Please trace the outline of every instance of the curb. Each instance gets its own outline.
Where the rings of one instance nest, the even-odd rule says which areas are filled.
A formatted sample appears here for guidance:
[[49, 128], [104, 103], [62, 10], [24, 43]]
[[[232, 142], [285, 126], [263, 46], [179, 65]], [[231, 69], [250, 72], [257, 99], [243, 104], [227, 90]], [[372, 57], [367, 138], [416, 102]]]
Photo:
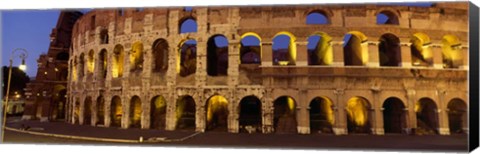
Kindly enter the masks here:
[[53, 134], [30, 131], [22, 130], [8, 127], [4, 127], [5, 129], [6, 130], [23, 133], [34, 135], [63, 138], [70, 139], [86, 140], [91, 141], [113, 142], [120, 143], [149, 143], [170, 142], [174, 142], [183, 141], [187, 139], [191, 138], [201, 133], [202, 132], [197, 132], [191, 135], [187, 136], [183, 138], [177, 139], [154, 138], [150, 138], [147, 140], [143, 140], [143, 137], [140, 137], [139, 140], [118, 139], [103, 138], [93, 137], [78, 136], [70, 135]]

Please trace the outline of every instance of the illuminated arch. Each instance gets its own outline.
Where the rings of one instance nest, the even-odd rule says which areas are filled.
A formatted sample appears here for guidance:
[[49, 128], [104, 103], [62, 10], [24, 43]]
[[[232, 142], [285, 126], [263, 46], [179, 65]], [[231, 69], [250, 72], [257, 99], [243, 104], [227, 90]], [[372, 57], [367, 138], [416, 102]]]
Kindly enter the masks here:
[[196, 71], [196, 57], [197, 53], [196, 48], [197, 44], [196, 40], [192, 39], [187, 39], [180, 42], [179, 46], [179, 50], [177, 56], [177, 72], [180, 76], [185, 77], [195, 73]]
[[331, 44], [332, 38], [332, 37], [327, 34], [323, 32], [316, 32], [308, 38], [308, 45], [307, 43], [308, 51], [308, 65], [329, 65], [333, 63], [333, 48]]
[[[240, 60], [241, 64], [261, 64], [262, 51], [262, 47], [261, 38], [258, 34], [251, 32], [247, 32], [241, 36], [240, 47]], [[255, 42], [251, 44], [245, 44], [248, 42]]]
[[423, 66], [427, 67], [429, 66], [433, 66], [433, 54], [430, 47], [431, 42], [430, 39], [427, 34], [421, 33], [416, 33], [412, 36], [411, 41], [412, 45], [411, 46], [412, 66]]
[[401, 58], [401, 54], [400, 39], [396, 36], [395, 35], [390, 33], [386, 33], [381, 36], [379, 42], [379, 56], [380, 66], [401, 66], [401, 62], [402, 62]]
[[87, 70], [89, 74], [92, 74], [94, 72], [95, 60], [95, 54], [93, 50], [90, 50], [88, 54], [87, 63]]
[[463, 99], [454, 98], [448, 102], [447, 108], [449, 125], [450, 132], [451, 134], [460, 133], [466, 133], [464, 129], [468, 129], [468, 107], [465, 101], [461, 100]]
[[129, 118], [130, 122], [129, 123], [131, 127], [136, 128], [140, 128], [141, 126], [142, 105], [140, 104], [142, 104], [141, 100], [139, 96], [133, 96], [130, 101], [130, 107]]
[[192, 96], [186, 95], [184, 96], [180, 96], [176, 101], [176, 108], [175, 112], [176, 124], [176, 129], [195, 129], [196, 123], [196, 108], [195, 101]]
[[84, 117], [83, 119], [84, 123], [82, 124], [86, 125], [90, 125], [91, 124], [92, 116], [92, 98], [89, 96], [87, 96], [84, 101], [84, 112], [83, 117]]
[[371, 126], [370, 121], [371, 123], [371, 106], [368, 100], [363, 97], [356, 96], [354, 97], [353, 97], [348, 100], [346, 108], [347, 112], [347, 124], [348, 132], [351, 133], [371, 133], [371, 129], [370, 131]]
[[165, 128], [166, 116], [166, 109], [167, 103], [164, 97], [162, 96], [156, 96], [151, 99], [150, 115], [150, 128], [155, 129], [163, 129]]
[[111, 126], [116, 127], [117, 127], [121, 126], [122, 118], [123, 114], [122, 101], [120, 97], [119, 96], [115, 96], [113, 97], [112, 97], [110, 109], [111, 125]]
[[335, 120], [334, 118], [333, 103], [330, 98], [324, 97], [316, 97], [310, 102], [309, 107], [309, 112], [310, 130], [311, 134], [320, 133], [333, 133], [332, 127], [333, 127]]
[[70, 67], [71, 65], [71, 77], [73, 81], [77, 81], [78, 79], [78, 73], [77, 69], [78, 65], [77, 61], [77, 57], [75, 56], [73, 60], [73, 62], [72, 60]]
[[416, 114], [417, 122], [417, 126], [416, 133], [421, 134], [438, 134], [439, 123], [438, 122], [438, 114], [437, 110], [438, 110], [436, 103], [432, 99], [424, 97], [420, 99], [416, 102], [414, 110], [415, 110]]
[[186, 17], [179, 21], [179, 31], [180, 35], [182, 33], [190, 33], [197, 32], [198, 30], [196, 19], [192, 17]]
[[167, 40], [160, 38], [155, 41], [152, 46], [152, 53], [153, 57], [152, 64], [153, 67], [152, 68], [153, 72], [166, 72], [168, 68], [168, 58], [169, 46]]
[[322, 10], [315, 10], [310, 12], [309, 12], [307, 16], [306, 17], [306, 24], [309, 25], [327, 24], [330, 24], [330, 19], [326, 12]]
[[384, 129], [385, 133], [403, 133], [403, 128], [404, 130], [407, 126], [406, 120], [407, 118], [404, 102], [398, 98], [396, 97], [390, 97], [384, 101], [382, 106], [383, 110], [383, 117]]
[[[223, 35], [218, 34], [210, 37], [207, 42], [207, 74], [211, 76], [223, 76], [227, 75], [228, 65], [228, 39]], [[222, 44], [220, 43], [226, 43], [225, 46], [221, 46]]]
[[358, 31], [351, 31], [346, 34], [344, 40], [344, 61], [345, 65], [361, 66], [365, 66], [367, 64], [368, 60], [368, 45], [367, 41], [368, 41], [367, 37], [362, 33]]
[[463, 55], [461, 49], [460, 51], [461, 43], [457, 36], [451, 35], [445, 35], [442, 40], [442, 52], [444, 68], [458, 68], [458, 67], [463, 65]]
[[143, 63], [144, 59], [143, 54], [143, 45], [141, 42], [137, 42], [132, 45], [132, 49], [130, 55], [130, 70], [131, 72], [142, 71], [143, 69]]
[[288, 96], [281, 96], [276, 99], [273, 103], [274, 107], [274, 131], [278, 133], [296, 133], [297, 131], [296, 109], [296, 102], [292, 97]]
[[98, 73], [100, 77], [105, 78], [106, 78], [107, 72], [107, 51], [106, 49], [102, 49], [99, 54], [98, 57], [99, 70], [98, 68], [99, 73]]
[[228, 100], [224, 97], [220, 95], [215, 95], [210, 97], [207, 101], [206, 110], [206, 118], [207, 116], [206, 125], [206, 129], [209, 130], [215, 130], [226, 131], [228, 128], [228, 117], [229, 113], [228, 106]]
[[112, 77], [115, 78], [121, 77], [123, 76], [124, 60], [124, 49], [122, 45], [116, 45], [113, 52], [112, 73]]
[[85, 70], [85, 57], [84, 53], [81, 53], [79, 58], [79, 62], [80, 66], [79, 64], [80, 69], [78, 73], [80, 75], [77, 75], [81, 78], [83, 78]]
[[384, 11], [380, 11], [377, 15], [377, 24], [394, 25], [399, 25], [399, 20], [397, 14], [394, 13], [394, 12], [387, 10], [382, 10]]
[[53, 106], [52, 112], [50, 115], [51, 120], [64, 119], [65, 117], [65, 107], [67, 99], [66, 100], [67, 90], [65, 86], [60, 84], [56, 84], [53, 88], [53, 94], [51, 99], [54, 107]]
[[[292, 33], [284, 31], [278, 33], [273, 37], [272, 52], [273, 65], [295, 65], [296, 63], [296, 56], [297, 52], [296, 47], [296, 38]], [[280, 38], [285, 36], [289, 38], [288, 48], [283, 48], [275, 49], [275, 46], [281, 45], [278, 39], [282, 39]]]

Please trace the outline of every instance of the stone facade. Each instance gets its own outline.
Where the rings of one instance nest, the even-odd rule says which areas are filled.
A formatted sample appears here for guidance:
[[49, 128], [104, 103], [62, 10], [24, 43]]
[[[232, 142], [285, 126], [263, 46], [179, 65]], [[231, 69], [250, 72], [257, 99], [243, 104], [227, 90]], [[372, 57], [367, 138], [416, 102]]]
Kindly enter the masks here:
[[[452, 101], [468, 106], [467, 94], [468, 54], [468, 2], [452, 3], [452, 8], [442, 3], [432, 7], [418, 7], [371, 5], [322, 5], [223, 7], [195, 7], [191, 10], [180, 8], [162, 8], [94, 10], [82, 16], [75, 24], [72, 37], [73, 45], [70, 51], [67, 111], [66, 117], [69, 123], [113, 127], [114, 115], [119, 116], [122, 128], [130, 128], [135, 121], [136, 114], [140, 115], [140, 126], [143, 130], [152, 128], [154, 99], [160, 96], [167, 102], [163, 112], [164, 124], [159, 129], [176, 130], [179, 120], [179, 99], [188, 96], [193, 99], [195, 108], [194, 118], [196, 131], [208, 131], [209, 102], [215, 96], [222, 96], [228, 103], [225, 115], [227, 132], [237, 133], [249, 127], [240, 125], [242, 100], [247, 97], [252, 96], [260, 101], [259, 107], [261, 111], [259, 131], [266, 133], [278, 132], [283, 122], [292, 124], [298, 134], [316, 133], [311, 130], [312, 102], [317, 97], [330, 102], [334, 122], [329, 126], [334, 134], [341, 135], [355, 132], [354, 127], [349, 131], [349, 121], [358, 117], [350, 116], [349, 103], [352, 97], [367, 101], [364, 107], [369, 133], [381, 135], [385, 133], [384, 126], [385, 105], [391, 97], [400, 102], [401, 109], [392, 109], [400, 112], [401, 133], [419, 132], [417, 125], [427, 125], [440, 134], [450, 134], [449, 117], [454, 113], [450, 106]], [[228, 66], [226, 75], [208, 75], [208, 41], [218, 33], [228, 40]], [[331, 49], [331, 61], [324, 65], [311, 65], [309, 61], [308, 38], [314, 35], [332, 39], [327, 44]], [[383, 66], [380, 50], [384, 34], [391, 34], [398, 38], [398, 56], [400, 60], [397, 66]], [[182, 60], [182, 45], [187, 40], [196, 40], [195, 73], [185, 76], [179, 75], [178, 67]], [[247, 36], [254, 36], [260, 40], [260, 52], [261, 62], [253, 64], [242, 64], [242, 39]], [[290, 63], [286, 66], [276, 64], [273, 49], [276, 35], [288, 35], [292, 43], [289, 47]], [[430, 63], [423, 67], [412, 61], [416, 37], [423, 39], [422, 47], [431, 50]], [[164, 72], [154, 72], [155, 62], [161, 60], [153, 53], [158, 39], [164, 39], [168, 45], [165, 49], [168, 63]], [[281, 115], [277, 115], [276, 102], [285, 96], [294, 101], [293, 122], [283, 119]], [[445, 49], [454, 45], [444, 43], [447, 35], [456, 38], [455, 51], [461, 55], [456, 61], [455, 67], [447, 67]], [[318, 12], [327, 18], [327, 24], [306, 24], [306, 18], [313, 12]], [[195, 20], [197, 25], [197, 32], [180, 33], [181, 24], [187, 19]], [[345, 61], [351, 52], [360, 51], [363, 63], [354, 66]], [[376, 24], [378, 13], [384, 13], [398, 22], [391, 24]], [[354, 43], [343, 41], [346, 34], [361, 40], [360, 49], [349, 49]], [[418, 122], [419, 116], [429, 117], [430, 125]], [[428, 111], [424, 102], [432, 101], [435, 106]], [[134, 103], [138, 97], [141, 104], [137, 113]], [[123, 56], [117, 56], [115, 50], [121, 46]], [[460, 128], [467, 132], [466, 119]], [[464, 111], [461, 116], [466, 117], [465, 107], [457, 111]], [[433, 112], [433, 116], [419, 112]], [[416, 106], [423, 108], [417, 111]], [[135, 67], [142, 68], [131, 71]], [[122, 104], [116, 106], [114, 102]]]

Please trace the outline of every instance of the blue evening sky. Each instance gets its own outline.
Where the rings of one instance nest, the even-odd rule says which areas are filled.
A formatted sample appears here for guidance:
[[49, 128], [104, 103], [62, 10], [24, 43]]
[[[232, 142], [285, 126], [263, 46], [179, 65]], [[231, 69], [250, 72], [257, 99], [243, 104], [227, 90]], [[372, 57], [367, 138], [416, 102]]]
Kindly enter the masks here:
[[[36, 76], [37, 68], [36, 60], [39, 58], [39, 55], [48, 51], [49, 43], [49, 36], [52, 30], [56, 25], [60, 11], [58, 10], [30, 10], [26, 11], [22, 10], [3, 10], [0, 11], [2, 28], [1, 34], [2, 66], [8, 65], [9, 59], [13, 50], [17, 48], [25, 48], [29, 54], [26, 60], [27, 66], [27, 74], [31, 77]], [[278, 38], [274, 38], [274, 43], [273, 48], [286, 48], [290, 38], [285, 35], [279, 35]], [[320, 24], [325, 23], [325, 18], [320, 15], [315, 14], [306, 21], [313, 24]], [[254, 37], [247, 37], [241, 42], [247, 45], [258, 45], [258, 39]], [[388, 3], [392, 5], [423, 6], [429, 6], [433, 3]], [[196, 30], [197, 26], [195, 22], [188, 21], [187, 28], [180, 30], [184, 32]], [[217, 37], [215, 39], [217, 46], [221, 47], [227, 44], [228, 40]], [[20, 58], [14, 58], [14, 66], [18, 66], [21, 62]], [[317, 43], [320, 38], [319, 37], [308, 38]], [[308, 48], [314, 48], [315, 43], [308, 44]], [[90, 9], [83, 9], [82, 12], [86, 12]], [[187, 11], [191, 11], [191, 7], [187, 7]], [[387, 20], [382, 18], [378, 20]], [[311, 20], [310, 18], [318, 20]]]

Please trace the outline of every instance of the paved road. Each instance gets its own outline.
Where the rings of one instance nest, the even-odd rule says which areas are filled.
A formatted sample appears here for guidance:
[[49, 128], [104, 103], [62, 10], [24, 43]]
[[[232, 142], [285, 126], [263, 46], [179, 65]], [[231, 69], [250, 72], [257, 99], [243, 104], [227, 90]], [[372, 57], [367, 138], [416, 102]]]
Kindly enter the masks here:
[[[390, 150], [394, 149], [397, 151], [407, 150], [424, 151], [466, 152], [467, 146], [467, 135], [458, 135], [442, 136], [438, 135], [424, 136], [417, 136], [388, 134], [383, 136], [369, 135], [351, 135], [339, 136], [324, 134], [312, 134], [308, 135], [290, 134], [243, 134], [245, 133], [237, 134], [222, 132], [205, 132], [180, 142], [146, 143], [141, 143], [141, 145], [182, 146], [207, 147], [229, 147], [252, 148], [262, 148], [313, 149], [361, 149]], [[59, 134], [65, 134], [86, 136], [131, 139], [137, 139], [141, 135], [145, 137], [156, 137], [160, 136], [170, 138], [181, 138], [195, 132], [190, 131], [170, 131], [133, 129], [103, 128], [88, 126], [84, 126], [72, 125], [60, 122], [47, 123], [43, 123], [32, 121], [24, 122], [10, 122], [8, 126], [16, 126], [22, 123], [27, 123], [38, 128], [44, 128], [44, 130], [37, 132], [56, 132]], [[96, 145], [100, 144], [105, 145], [133, 145], [124, 143], [114, 143], [90, 141], [66, 139], [33, 135], [9, 131], [6, 131], [5, 137], [5, 143], [35, 143], [58, 144], [91, 144]]]

